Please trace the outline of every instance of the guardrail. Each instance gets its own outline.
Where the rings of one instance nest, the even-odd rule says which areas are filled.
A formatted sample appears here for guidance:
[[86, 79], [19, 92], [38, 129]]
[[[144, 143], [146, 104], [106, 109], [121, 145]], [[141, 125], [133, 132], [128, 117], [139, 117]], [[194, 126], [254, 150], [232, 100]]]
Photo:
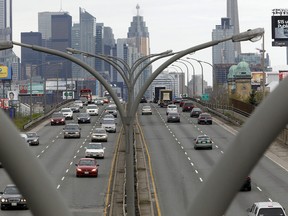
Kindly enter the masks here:
[[23, 129], [26, 130], [30, 127], [36, 124], [49, 117], [53, 112], [57, 111], [61, 108], [67, 105], [68, 104], [69, 104], [73, 101], [75, 100], [70, 99], [72, 100], [66, 100], [57, 105], [56, 107], [52, 109], [48, 112], [42, 116], [38, 117], [39, 118], [34, 119], [23, 126]]

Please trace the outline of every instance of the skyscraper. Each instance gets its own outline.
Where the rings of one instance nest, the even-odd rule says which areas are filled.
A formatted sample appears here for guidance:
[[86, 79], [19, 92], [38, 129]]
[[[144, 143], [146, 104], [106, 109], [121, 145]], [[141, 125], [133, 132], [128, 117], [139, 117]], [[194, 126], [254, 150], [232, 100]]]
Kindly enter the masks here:
[[[146, 56], [150, 54], [150, 44], [148, 28], [146, 25], [142, 16], [140, 16], [139, 9], [140, 11], [140, 7], [137, 3], [136, 10], [137, 8], [137, 15], [133, 17], [133, 20], [128, 30], [128, 39], [133, 39], [134, 41], [134, 47], [137, 48], [137, 51], [140, 55], [140, 57]], [[152, 73], [152, 67], [148, 66], [142, 73], [140, 77], [138, 79], [135, 87], [135, 91], [136, 93]], [[150, 89], [148, 89], [145, 94], [146, 98], [150, 98], [152, 97], [152, 93]], [[149, 62], [143, 62], [144, 65], [148, 63]]]
[[[233, 35], [234, 34], [239, 34], [240, 32], [239, 21], [238, 8], [238, 4], [237, 0], [227, 0], [227, 17], [230, 18], [231, 22], [231, 25], [235, 26], [234, 27]], [[235, 42], [234, 44], [236, 57], [241, 54], [241, 47], [240, 42]]]
[[[12, 0], [0, 0], [0, 41], [4, 41], [9, 40], [7, 41], [12, 41]], [[12, 50], [13, 49], [9, 49], [1, 51], [0, 52], [0, 64], [7, 66], [12, 68], [12, 79], [13, 81], [17, 81], [19, 77], [20, 65], [20, 59], [16, 56]], [[11, 81], [10, 84], [11, 86]]]
[[[11, 42], [12, 38], [12, 0], [0, 0], [0, 41], [10, 40]], [[0, 63], [4, 63], [4, 58], [10, 55], [11, 55], [12, 49], [8, 50], [6, 50], [0, 51]]]

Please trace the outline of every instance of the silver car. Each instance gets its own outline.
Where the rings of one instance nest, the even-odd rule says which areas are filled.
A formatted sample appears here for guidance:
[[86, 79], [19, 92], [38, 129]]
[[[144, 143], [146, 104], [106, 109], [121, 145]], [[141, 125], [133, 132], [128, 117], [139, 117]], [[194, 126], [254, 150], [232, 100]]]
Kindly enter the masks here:
[[102, 127], [108, 132], [116, 133], [116, 126], [115, 119], [109, 118], [103, 118], [101, 124]]
[[104, 159], [105, 147], [100, 143], [89, 143], [87, 147], [85, 147], [86, 151], [85, 149], [85, 157], [94, 158], [100, 158]]
[[108, 138], [108, 135], [105, 129], [101, 127], [102, 128], [95, 128], [95, 130], [96, 131], [92, 132], [91, 136], [91, 140], [92, 142], [97, 141], [103, 141], [107, 142]]

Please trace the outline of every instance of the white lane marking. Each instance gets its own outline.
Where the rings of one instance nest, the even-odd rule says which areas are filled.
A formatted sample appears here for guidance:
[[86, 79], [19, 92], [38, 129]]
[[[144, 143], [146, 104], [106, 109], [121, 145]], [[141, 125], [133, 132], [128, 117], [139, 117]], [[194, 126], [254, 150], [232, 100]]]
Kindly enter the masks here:
[[57, 188], [58, 190], [60, 187], [60, 185], [58, 185]]
[[193, 166], [195, 165], [191, 162], [190, 164]]
[[189, 156], [188, 158], [189, 162], [191, 160]]
[[262, 191], [260, 187], [257, 186], [257, 189], [260, 191]]
[[69, 169], [66, 169], [66, 173], [70, 172], [69, 171]]
[[199, 178], [202, 183], [203, 181], [203, 179], [201, 177]]
[[64, 181], [65, 177], [63, 176], [61, 180], [62, 181]]
[[70, 167], [73, 163], [74, 162], [70, 162]]
[[187, 152], [185, 152], [185, 155], [187, 155]]
[[198, 174], [198, 170], [194, 170], [196, 171], [194, 172]]
[[270, 198], [268, 198], [270, 202], [272, 202], [274, 201]]

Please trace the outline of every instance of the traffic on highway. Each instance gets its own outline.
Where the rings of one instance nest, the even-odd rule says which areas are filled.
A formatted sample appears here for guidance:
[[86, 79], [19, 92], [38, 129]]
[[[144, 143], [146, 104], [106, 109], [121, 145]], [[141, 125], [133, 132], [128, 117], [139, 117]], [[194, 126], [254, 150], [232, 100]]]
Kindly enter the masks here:
[[[195, 102], [189, 104], [183, 109], [178, 103], [172, 106], [161, 107], [154, 103], [140, 103], [138, 110], [138, 119], [145, 138], [146, 152], [151, 160], [150, 174], [151, 188], [154, 198], [155, 215], [188, 215], [188, 209], [191, 203], [216, 164], [225, 152], [237, 134], [238, 128], [208, 113], [206, 109]], [[36, 144], [27, 145], [45, 167], [55, 183], [55, 189], [59, 191], [67, 203], [73, 215], [103, 215], [107, 206], [106, 199], [111, 173], [112, 163], [122, 122], [117, 119], [117, 111], [109, 112], [116, 106], [109, 104], [93, 105], [98, 109], [91, 112], [87, 110], [87, 105], [79, 108], [71, 114], [67, 114], [75, 104], [65, 107], [66, 117], [61, 111], [54, 114], [44, 122], [31, 131], [37, 139]], [[288, 207], [287, 193], [288, 177], [287, 170], [268, 158], [264, 156], [251, 173], [243, 180], [243, 184], [239, 186], [239, 192], [227, 210], [224, 216], [247, 215], [285, 215], [284, 209]], [[1, 215], [31, 215], [29, 208], [29, 199], [24, 205], [25, 197], [19, 198], [22, 193], [18, 191], [12, 199], [5, 197], [6, 187], [16, 187], [3, 168], [0, 169]], [[84, 114], [88, 114], [87, 120], [82, 120]], [[236, 171], [231, 168], [231, 176]]]

